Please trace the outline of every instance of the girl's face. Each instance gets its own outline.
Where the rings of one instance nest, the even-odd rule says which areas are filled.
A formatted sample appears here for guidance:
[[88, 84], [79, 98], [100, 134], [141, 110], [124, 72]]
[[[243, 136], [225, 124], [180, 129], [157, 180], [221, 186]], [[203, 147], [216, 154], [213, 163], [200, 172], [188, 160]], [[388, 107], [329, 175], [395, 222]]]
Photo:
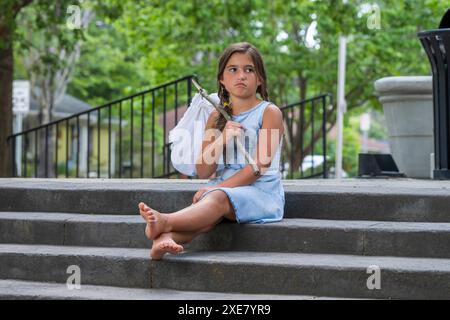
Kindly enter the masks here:
[[241, 99], [246, 99], [255, 97], [257, 89], [261, 83], [256, 73], [254, 64], [250, 55], [243, 53], [233, 53], [227, 63], [221, 78], [220, 82], [224, 85], [226, 90], [230, 93], [231, 98], [235, 97]]

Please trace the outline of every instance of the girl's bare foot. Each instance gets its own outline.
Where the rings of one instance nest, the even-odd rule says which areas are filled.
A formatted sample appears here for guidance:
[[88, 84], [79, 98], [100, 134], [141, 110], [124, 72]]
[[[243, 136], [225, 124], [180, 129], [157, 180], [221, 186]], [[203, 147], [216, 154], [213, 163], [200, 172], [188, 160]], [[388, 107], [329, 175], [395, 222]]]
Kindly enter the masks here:
[[150, 255], [153, 260], [160, 260], [166, 253], [177, 254], [183, 251], [183, 247], [175, 242], [170, 236], [170, 233], [162, 233], [158, 238], [153, 241], [153, 245], [151, 250]]
[[164, 215], [155, 210], [148, 207], [145, 203], [141, 202], [139, 205], [140, 213], [141, 215], [147, 223], [146, 230], [145, 228], [145, 233], [148, 239], [153, 240], [159, 237], [161, 234], [171, 230], [166, 230], [168, 226], [167, 225], [167, 219]]

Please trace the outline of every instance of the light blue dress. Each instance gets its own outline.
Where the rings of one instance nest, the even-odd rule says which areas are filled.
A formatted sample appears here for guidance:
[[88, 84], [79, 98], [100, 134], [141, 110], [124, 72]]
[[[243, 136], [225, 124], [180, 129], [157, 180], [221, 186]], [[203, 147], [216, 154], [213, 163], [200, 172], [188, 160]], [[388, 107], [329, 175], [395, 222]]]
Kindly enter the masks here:
[[[280, 221], [283, 217], [285, 201], [285, 196], [283, 187], [281, 182], [280, 163], [280, 155], [282, 144], [281, 142], [272, 161], [271, 166], [267, 172], [250, 185], [230, 188], [231, 187], [220, 187], [209, 190], [202, 195], [201, 199], [211, 192], [217, 190], [221, 190], [227, 194], [234, 209], [236, 217], [237, 223], [263, 223]], [[256, 159], [256, 152], [257, 138], [262, 125], [264, 110], [271, 103], [266, 101], [261, 101], [259, 104], [246, 111], [231, 117], [232, 121], [241, 123], [245, 129], [245, 149]], [[235, 144], [231, 143], [227, 145], [222, 164], [219, 163], [218, 169], [216, 173], [216, 178], [210, 180], [207, 184], [209, 186], [214, 186], [227, 179], [239, 171], [246, 165], [244, 157], [241, 152], [238, 152]]]

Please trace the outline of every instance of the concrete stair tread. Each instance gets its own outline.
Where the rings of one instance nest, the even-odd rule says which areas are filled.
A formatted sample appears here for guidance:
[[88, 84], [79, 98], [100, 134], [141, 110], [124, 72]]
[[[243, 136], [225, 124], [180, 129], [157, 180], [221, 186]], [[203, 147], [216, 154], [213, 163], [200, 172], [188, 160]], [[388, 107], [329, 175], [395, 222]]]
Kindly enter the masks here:
[[[322, 180], [282, 181], [286, 192], [285, 219], [278, 223], [240, 225], [222, 222], [211, 232], [201, 235], [185, 247], [185, 252], [176, 256], [168, 255], [161, 261], [152, 261], [149, 257], [150, 242], [144, 235], [145, 223], [138, 213], [137, 203], [143, 200], [160, 212], [173, 212], [191, 204], [194, 192], [207, 181], [128, 179], [0, 179], [0, 280], [0, 297], [36, 299], [43, 297], [55, 298], [56, 286], [65, 291], [59, 297], [79, 299], [103, 298], [103, 292], [146, 299], [147, 295], [160, 297], [168, 292], [180, 292], [180, 299], [191, 292], [208, 297], [231, 293], [289, 295], [308, 298], [333, 297], [432, 299], [448, 299], [450, 290], [450, 186], [447, 182], [406, 179], [346, 180]], [[88, 292], [85, 296], [69, 297], [65, 284], [69, 276], [66, 269], [71, 265], [78, 265], [81, 271], [81, 282]], [[15, 287], [21, 288], [16, 296], [1, 293]], [[374, 275], [382, 287], [373, 288]], [[379, 267], [379, 274], [372, 274], [373, 266]], [[41, 293], [35, 294], [31, 290], [33, 286]]]
[[[264, 224], [247, 224], [221, 223], [210, 232], [200, 236], [184, 247], [188, 250], [199, 251], [250, 251], [265, 252], [326, 253], [371, 256], [396, 256], [442, 258], [450, 258], [450, 223], [410, 222], [351, 220], [332, 220], [297, 218], [288, 218], [276, 223]], [[34, 212], [0, 212], [0, 243], [34, 244], [72, 246], [136, 248], [150, 248], [152, 242], [144, 236], [145, 223], [140, 215], [113, 215]]]
[[[291, 228], [308, 228], [331, 229], [360, 230], [389, 231], [396, 232], [441, 232], [450, 231], [450, 223], [440, 222], [409, 222], [387, 221], [349, 220], [308, 219], [306, 218], [286, 218], [279, 222], [264, 224], [243, 224], [245, 225], [229, 224], [241, 228], [278, 228], [282, 227]], [[0, 220], [46, 221], [55, 222], [79, 222], [102, 223], [114, 223], [137, 224], [143, 225], [145, 223], [140, 215], [114, 215], [63, 213], [45, 212], [0, 212]]]
[[[217, 252], [192, 252], [186, 251], [178, 255], [166, 255], [163, 262], [178, 263], [194, 263], [238, 265], [260, 265], [302, 267], [333, 268], [340, 270], [344, 268], [357, 269], [366, 269], [372, 265], [377, 265], [380, 269], [413, 272], [450, 272], [450, 259], [376, 256], [343, 255], [335, 254], [314, 254], [294, 253], [229, 251]], [[119, 248], [62, 246], [39, 245], [0, 244], [0, 256], [5, 255], [54, 256], [76, 256], [109, 258], [115, 260], [129, 260], [133, 259], [150, 261], [149, 256], [149, 249]]]
[[57, 256], [100, 256], [106, 258], [121, 259], [125, 260], [130, 259], [142, 259], [149, 260], [149, 249], [135, 248], [109, 247], [99, 247], [69, 246], [47, 245], [34, 245], [12, 244], [6, 244], [0, 244], [0, 255], [5, 254], [37, 255], [46, 256], [50, 255]]
[[[383, 256], [363, 256], [328, 254], [309, 254], [266, 252], [186, 252], [176, 256], [167, 255], [162, 261], [151, 261], [148, 256], [149, 250], [145, 249], [56, 246], [0, 244], [0, 278], [33, 281], [66, 283], [69, 277], [66, 271], [70, 265], [80, 266], [82, 284], [131, 288], [160, 288], [187, 291], [228, 292], [232, 293], [321, 296], [379, 299], [391, 298], [438, 299], [448, 299], [450, 290], [450, 259], [389, 257]], [[370, 275], [379, 268], [382, 281], [381, 290], [371, 290], [367, 285]]]
[[[428, 181], [409, 179], [347, 179], [340, 181], [321, 179], [294, 181], [284, 180], [283, 185], [285, 192], [285, 217], [342, 220], [397, 221], [450, 222], [450, 217], [446, 214], [450, 197], [450, 187], [446, 181]], [[174, 212], [192, 204], [192, 197], [199, 188], [205, 185], [206, 180], [160, 179], [27, 179], [13, 178], [15, 179], [0, 179], [0, 211], [40, 211], [109, 214], [137, 214], [137, 204], [145, 200], [157, 210], [164, 212]]]
[[192, 291], [185, 291], [166, 289], [153, 289], [125, 288], [108, 286], [90, 285], [86, 285], [82, 284], [80, 289], [69, 290], [65, 283], [39, 282], [4, 279], [6, 280], [0, 280], [0, 299], [63, 299], [128, 300], [233, 300], [327, 300], [344, 299], [342, 298], [309, 296], [303, 295], [291, 295], [231, 293]]
[[91, 214], [66, 213], [48, 212], [4, 212], [0, 212], [0, 220], [5, 219], [10, 219], [32, 221], [40, 221], [69, 222], [73, 221], [80, 222], [87, 222], [110, 223], [139, 223], [143, 224], [145, 222], [139, 214], [133, 215], [125, 215]]
[[[406, 178], [382, 179], [361, 179], [354, 178], [341, 180], [329, 179], [282, 180], [284, 189], [288, 192], [297, 191], [313, 193], [320, 192], [345, 193], [367, 193], [386, 194], [399, 193], [430, 195], [436, 194], [448, 195], [450, 192], [450, 186], [446, 181], [415, 179]], [[10, 178], [6, 179], [0, 179], [0, 188], [14, 188], [27, 190], [31, 189], [54, 190], [114, 190], [132, 191], [161, 190], [162, 185], [166, 191], [176, 191], [185, 190], [196, 191], [199, 187], [204, 185], [208, 180], [202, 179], [152, 179], [148, 178], [142, 179], [108, 179], [102, 178], [98, 179], [74, 178], [65, 179], [43, 178]]]
[[282, 253], [272, 252], [197, 252], [187, 253], [176, 256], [168, 256], [166, 261], [188, 261], [208, 263], [249, 264], [254, 264], [284, 266], [314, 267], [333, 268], [339, 269], [348, 268], [366, 269], [371, 265], [378, 265], [381, 269], [417, 271], [435, 271], [450, 272], [450, 259], [422, 258], [388, 257], [327, 254]]

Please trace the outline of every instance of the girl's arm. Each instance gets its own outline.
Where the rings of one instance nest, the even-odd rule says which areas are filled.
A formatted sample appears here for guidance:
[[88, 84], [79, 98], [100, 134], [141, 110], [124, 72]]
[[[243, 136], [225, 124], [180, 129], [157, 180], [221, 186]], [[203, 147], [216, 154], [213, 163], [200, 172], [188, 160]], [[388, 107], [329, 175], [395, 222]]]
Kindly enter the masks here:
[[[280, 109], [274, 105], [270, 105], [265, 108], [263, 118], [263, 122], [258, 136], [257, 153], [255, 160], [259, 168], [262, 176], [267, 171], [271, 164], [272, 159], [275, 155], [284, 132], [282, 113]], [[258, 179], [253, 173], [252, 166], [248, 164], [235, 174], [217, 185], [220, 187], [235, 187], [239, 186], [250, 185]]]
[[219, 157], [221, 156], [222, 152], [218, 152], [219, 150], [223, 150], [223, 139], [219, 139], [220, 135], [220, 130], [214, 130], [214, 122], [218, 115], [218, 111], [212, 111], [207, 121], [205, 128], [205, 132], [202, 143], [201, 151], [199, 156], [196, 162], [196, 168], [197, 174], [200, 178], [205, 179], [211, 176], [217, 169]]
[[202, 150], [196, 162], [196, 167], [197, 173], [200, 178], [207, 178], [217, 171], [219, 158], [223, 153], [224, 146], [228, 144], [234, 136], [236, 136], [240, 134], [243, 127], [239, 122], [227, 121], [224, 129], [222, 132], [215, 128], [215, 121], [218, 116], [218, 111], [213, 111], [209, 117], [205, 128], [205, 132], [202, 143]]

